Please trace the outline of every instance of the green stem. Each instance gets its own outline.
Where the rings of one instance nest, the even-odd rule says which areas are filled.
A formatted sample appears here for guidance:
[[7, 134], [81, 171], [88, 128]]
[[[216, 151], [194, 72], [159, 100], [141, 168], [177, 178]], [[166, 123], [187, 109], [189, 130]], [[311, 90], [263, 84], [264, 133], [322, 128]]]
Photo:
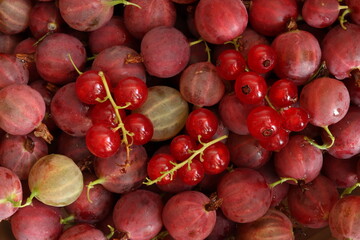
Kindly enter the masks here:
[[345, 18], [345, 16], [351, 12], [351, 11], [348, 7], [339, 17], [339, 21], [341, 26], [345, 31], [347, 28], [345, 25], [345, 24], [347, 21]]
[[75, 216], [72, 214], [73, 215], [69, 215], [69, 216], [65, 218], [61, 218], [60, 220], [60, 224], [63, 225], [68, 225], [69, 223], [70, 222], [74, 220], [75, 220]]
[[91, 182], [87, 185], [87, 198], [90, 203], [92, 203], [92, 200], [90, 198], [90, 190], [96, 185], [104, 183], [107, 180], [104, 178], [100, 178], [96, 180]]
[[314, 140], [306, 136], [303, 138], [307, 141], [312, 145], [321, 150], [326, 150], [332, 147], [335, 142], [335, 138], [332, 134], [327, 125], [322, 128], [325, 130], [329, 137], [331, 141], [329, 145], [329, 143], [325, 143], [322, 145], [317, 144]]
[[128, 6], [133, 6], [137, 7], [141, 9], [141, 8], [142, 7], [137, 4], [124, 0], [112, 0], [114, 1], [106, 2], [107, 5], [114, 6], [120, 4], [122, 4]]
[[117, 131], [117, 130], [121, 129], [122, 133], [122, 141], [125, 145], [127, 154], [127, 158], [129, 161], [130, 157], [130, 145], [131, 145], [128, 140], [128, 137], [132, 138], [132, 134], [128, 131], [126, 129], [120, 115], [119, 109], [124, 108], [130, 106], [127, 103], [125, 107], [120, 107], [118, 106], [113, 98], [106, 80], [104, 73], [101, 71], [99, 71], [98, 75], [99, 75], [101, 79], [105, 89], [106, 93], [107, 97], [106, 95], [107, 100], [109, 100], [114, 110], [116, 117], [118, 121], [118, 125], [117, 127], [113, 129], [113, 131]]
[[204, 41], [201, 37], [200, 39], [190, 42], [190, 47], [199, 43], [203, 42]]
[[110, 232], [107, 236], [106, 234], [106, 238], [110, 240], [113, 236], [115, 233], [115, 228], [110, 225], [108, 225], [107, 226], [110, 230]]
[[27, 198], [26, 202], [22, 205], [21, 206], [21, 201], [14, 201], [9, 200], [9, 202], [13, 203], [14, 207], [21, 208], [28, 206], [32, 204], [32, 200], [37, 196], [38, 196], [38, 191], [34, 189], [31, 193], [29, 197]]
[[239, 39], [243, 37], [242, 36], [238, 36], [240, 37], [237, 37], [230, 41], [225, 42], [224, 44], [228, 44], [230, 43], [234, 45], [236, 51], [239, 51], [240, 48]]
[[268, 95], [265, 95], [265, 99], [269, 106], [276, 111], [278, 111], [275, 107], [271, 102], [269, 98], [268, 99]]
[[293, 181], [297, 184], [298, 183], [297, 179], [293, 178], [279, 178], [281, 179], [273, 183], [269, 184], [269, 187], [272, 188], [276, 187], [276, 186], [281, 184], [287, 181]]
[[346, 195], [351, 194], [353, 191], [354, 190], [358, 187], [360, 187], [360, 183], [356, 183], [356, 184], [350, 187], [345, 189], [341, 195], [340, 198], [343, 198], [345, 194]]
[[204, 41], [205, 46], [205, 50], [207, 54], [208, 59], [206, 60], [209, 62], [211, 62], [211, 50], [208, 45], [206, 41]]
[[68, 57], [74, 68], [77, 72], [79, 75], [83, 74], [77, 67], [74, 62], [70, 54], [68, 54]]
[[187, 164], [191, 164], [192, 160], [198, 155], [202, 153], [205, 149], [214, 144], [217, 142], [222, 141], [222, 140], [227, 138], [228, 136], [226, 135], [224, 135], [207, 143], [202, 143], [203, 146], [199, 149], [198, 150], [194, 150], [192, 155], [187, 159], [183, 161], [180, 163], [173, 163], [174, 167], [168, 171], [162, 172], [162, 175], [154, 180], [152, 180], [148, 178], [146, 178], [146, 181], [142, 183], [146, 185], [151, 185], [161, 181], [162, 179], [168, 175], [172, 175], [171, 176], [179, 169]]

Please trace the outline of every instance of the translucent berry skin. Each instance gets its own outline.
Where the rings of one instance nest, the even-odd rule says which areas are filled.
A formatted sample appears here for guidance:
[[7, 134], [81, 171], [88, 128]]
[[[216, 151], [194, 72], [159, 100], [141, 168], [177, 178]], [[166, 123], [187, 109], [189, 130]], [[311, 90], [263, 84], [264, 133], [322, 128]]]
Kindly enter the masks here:
[[204, 169], [206, 174], [218, 174], [224, 171], [228, 167], [230, 160], [230, 153], [226, 145], [222, 142], [217, 142], [204, 150], [202, 157]]
[[265, 139], [259, 140], [259, 144], [265, 149], [269, 151], [279, 151], [284, 148], [289, 141], [289, 134], [290, 132], [282, 128], [280, 128], [277, 134], [276, 134], [268, 139]]
[[205, 108], [198, 108], [190, 113], [187, 119], [185, 126], [188, 133], [191, 137], [197, 140], [199, 135], [200, 137], [201, 135], [201, 139], [211, 139], [214, 134], [216, 133], [218, 126], [218, 121], [217, 117], [214, 113], [209, 110]]
[[195, 159], [190, 163], [190, 165], [187, 164], [178, 170], [178, 173], [177, 173], [180, 179], [186, 184], [192, 186], [194, 186], [201, 182], [205, 175], [205, 172], [203, 164], [199, 161], [199, 160]]
[[105, 158], [110, 157], [116, 153], [120, 147], [121, 142], [119, 132], [117, 131], [114, 132], [108, 125], [104, 124], [95, 124], [87, 131], [86, 136], [86, 144], [88, 148], [91, 153], [98, 157]]
[[246, 62], [241, 53], [240, 52], [233, 49], [229, 49], [222, 52], [221, 52], [216, 62], [216, 67], [218, 75], [222, 78], [226, 80], [235, 80], [237, 76], [241, 73], [245, 71], [246, 66]]
[[297, 132], [302, 131], [306, 127], [309, 122], [309, 116], [307, 112], [302, 108], [298, 107], [290, 107], [292, 108], [283, 109], [280, 113], [284, 120], [283, 127], [288, 130]]
[[[172, 155], [163, 153], [158, 153], [160, 154], [155, 154], [149, 161], [147, 167], [147, 171], [148, 175], [151, 180], [154, 180], [161, 176], [163, 172], [171, 170], [174, 166], [171, 162], [175, 162], [176, 161]], [[172, 182], [175, 177], [176, 172], [175, 172], [173, 177], [169, 174], [164, 177], [156, 184], [160, 185], [165, 185], [171, 182]]]
[[113, 91], [115, 101], [118, 106], [125, 106], [128, 102], [131, 105], [127, 107], [127, 109], [132, 110], [133, 110], [140, 107], [146, 100], [148, 95], [148, 90], [146, 85], [144, 81], [139, 78], [135, 77], [126, 77], [128, 78], [121, 79], [117, 84]]
[[244, 72], [239, 75], [236, 79], [235, 86], [235, 93], [239, 100], [244, 103], [247, 104], [258, 104], [262, 102], [265, 97], [267, 90], [267, 85], [265, 79], [260, 75], [254, 72]]
[[249, 114], [247, 118], [247, 124], [250, 134], [254, 137], [259, 140], [264, 140], [269, 138], [277, 134], [281, 128], [283, 121], [282, 117], [275, 110], [268, 106], [259, 106], [252, 110]]
[[[96, 104], [96, 105], [91, 108], [90, 113], [90, 117], [92, 121], [93, 124], [102, 123], [109, 125], [114, 128], [118, 126], [118, 121], [113, 107], [110, 101], [104, 101], [106, 102]], [[119, 109], [119, 112], [121, 119], [125, 119], [126, 115], [126, 113], [124, 109]]]
[[102, 80], [98, 74], [98, 72], [93, 70], [89, 70], [91, 71], [87, 71], [82, 74], [77, 78], [75, 87], [76, 89], [76, 94], [80, 101], [87, 104], [95, 104], [100, 103], [96, 100], [98, 99], [103, 99], [106, 97], [106, 93], [105, 88], [102, 82]]
[[274, 50], [271, 46], [263, 44], [259, 44], [252, 47], [251, 47], [248, 53], [247, 64], [249, 68], [249, 69], [260, 74], [266, 73], [270, 71], [275, 67], [276, 61], [276, 54]]
[[297, 102], [298, 98], [298, 90], [296, 85], [293, 81], [286, 79], [280, 79], [275, 82], [270, 88], [268, 93], [268, 97], [270, 101], [275, 107], [282, 108], [287, 107]]
[[195, 150], [196, 146], [196, 144], [195, 140], [188, 135], [183, 134], [177, 136], [173, 138], [170, 144], [170, 151], [171, 153], [177, 161], [183, 161], [190, 157], [192, 153], [189, 151], [194, 150]]
[[125, 118], [124, 123], [125, 129], [130, 132], [134, 134], [132, 137], [132, 143], [136, 145], [142, 145], [148, 143], [152, 138], [154, 131], [153, 125], [149, 118], [148, 119], [145, 115], [138, 113], [132, 113]]

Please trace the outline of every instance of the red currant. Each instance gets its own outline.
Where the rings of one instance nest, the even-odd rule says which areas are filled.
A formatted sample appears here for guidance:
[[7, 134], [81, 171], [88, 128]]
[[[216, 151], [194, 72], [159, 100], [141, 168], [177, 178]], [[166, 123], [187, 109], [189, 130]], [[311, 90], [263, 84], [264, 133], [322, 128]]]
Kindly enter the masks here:
[[186, 127], [186, 130], [191, 137], [197, 140], [199, 135], [202, 139], [206, 140], [211, 139], [216, 132], [218, 127], [218, 119], [216, 115], [211, 111], [205, 108], [198, 108], [190, 113], [187, 119], [185, 127]]
[[170, 151], [171, 153], [178, 162], [184, 161], [190, 157], [192, 153], [189, 151], [194, 150], [195, 150], [196, 146], [196, 143], [193, 138], [192, 138], [188, 135], [182, 134], [184, 135], [179, 135], [173, 138], [170, 144]]
[[284, 109], [283, 109], [280, 113], [284, 120], [283, 127], [288, 130], [297, 132], [302, 131], [306, 127], [309, 122], [309, 116], [307, 112], [302, 108], [298, 107], [292, 107]]
[[255, 138], [259, 140], [265, 140], [277, 134], [282, 125], [283, 120], [280, 114], [272, 108], [268, 106], [260, 106], [253, 109], [249, 114], [247, 118], [247, 123], [248, 129], [251, 135]]
[[[109, 125], [112, 127], [117, 127], [118, 125], [118, 121], [113, 107], [110, 102], [111, 101], [104, 101], [106, 102], [95, 104], [97, 105], [93, 106], [90, 112], [90, 117], [92, 121], [93, 124], [102, 123]], [[122, 120], [126, 117], [126, 113], [123, 109], [119, 109], [119, 113]]]
[[259, 44], [251, 47], [248, 53], [247, 63], [250, 70], [254, 71], [260, 74], [269, 72], [270, 71], [275, 67], [276, 59], [276, 54], [274, 50], [271, 46], [263, 44]]
[[133, 144], [138, 145], [143, 145], [149, 142], [152, 138], [154, 131], [153, 125], [149, 118], [148, 119], [145, 115], [138, 113], [132, 113], [125, 118], [124, 123], [125, 129], [130, 132], [133, 133], [132, 140]]
[[267, 85], [265, 79], [260, 75], [254, 72], [244, 72], [239, 75], [236, 79], [235, 86], [235, 93], [237, 97], [242, 103], [249, 104], [258, 104], [262, 102], [265, 97], [267, 90]]
[[233, 49], [229, 49], [222, 52], [221, 52], [217, 60], [216, 65], [217, 71], [219, 76], [224, 79], [227, 80], [235, 80], [237, 76], [241, 73], [245, 71], [246, 66], [246, 62], [241, 53]]
[[230, 153], [226, 145], [222, 142], [217, 142], [204, 150], [202, 157], [204, 169], [206, 174], [218, 174], [224, 171], [228, 167], [230, 160]]
[[259, 144], [265, 149], [269, 151], [279, 151], [284, 147], [285, 147], [289, 140], [289, 132], [281, 128], [280, 128], [278, 132], [273, 136], [268, 139], [259, 140]]
[[140, 107], [146, 100], [148, 95], [148, 89], [144, 81], [138, 78], [134, 77], [126, 77], [128, 78], [121, 79], [117, 84], [113, 91], [115, 101], [118, 106], [125, 106], [128, 102], [131, 105], [127, 107], [127, 109], [132, 110], [133, 110]]
[[102, 158], [106, 158], [110, 157], [116, 153], [120, 147], [121, 142], [120, 135], [118, 131], [113, 131], [109, 125], [103, 124], [95, 124], [87, 131], [85, 140], [88, 148], [91, 153], [96, 156]]
[[203, 165], [198, 159], [194, 159], [190, 164], [191, 165], [187, 164], [185, 165], [178, 170], [178, 175], [181, 180], [186, 184], [192, 186], [193, 186], [199, 183], [204, 178], [205, 172]]
[[96, 104], [100, 102], [96, 99], [98, 99], [102, 100], [103, 99], [107, 96], [106, 91], [101, 78], [98, 74], [98, 72], [93, 70], [90, 70], [83, 73], [77, 78], [75, 87], [76, 91], [76, 94], [80, 101], [87, 104]]
[[287, 107], [297, 102], [298, 98], [298, 89], [296, 85], [293, 81], [286, 79], [282, 79], [277, 81], [270, 87], [270, 88], [268, 92], [268, 97], [270, 101], [275, 107], [282, 108]]
[[[175, 160], [173, 156], [169, 154], [163, 153], [159, 153], [154, 155], [153, 156], [149, 161], [147, 167], [147, 172], [150, 179], [153, 180], [157, 179], [162, 176], [164, 171], [165, 172], [170, 170], [175, 166], [171, 163], [176, 161]], [[156, 183], [159, 185], [165, 185], [173, 181], [175, 177], [176, 171], [173, 174], [175, 175], [168, 174], [164, 176], [161, 180]]]

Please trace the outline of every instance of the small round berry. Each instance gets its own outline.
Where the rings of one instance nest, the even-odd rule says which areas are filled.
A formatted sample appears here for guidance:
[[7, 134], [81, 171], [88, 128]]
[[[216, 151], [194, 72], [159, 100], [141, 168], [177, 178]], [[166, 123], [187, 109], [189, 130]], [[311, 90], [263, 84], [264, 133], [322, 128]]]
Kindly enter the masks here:
[[258, 104], [262, 102], [265, 97], [267, 90], [267, 85], [265, 79], [260, 75], [254, 72], [245, 72], [241, 74], [236, 78], [235, 87], [235, 93], [237, 97], [242, 103], [249, 104]]

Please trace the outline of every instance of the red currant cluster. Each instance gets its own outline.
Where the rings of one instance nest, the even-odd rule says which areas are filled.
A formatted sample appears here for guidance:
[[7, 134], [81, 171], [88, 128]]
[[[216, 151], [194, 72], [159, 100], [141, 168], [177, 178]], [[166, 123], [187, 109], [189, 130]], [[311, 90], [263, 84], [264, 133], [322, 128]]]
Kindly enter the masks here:
[[170, 147], [170, 153], [156, 153], [149, 161], [147, 168], [148, 178], [145, 184], [150, 185], [156, 183], [159, 185], [164, 185], [170, 183], [177, 177], [183, 182], [188, 185], [193, 186], [199, 183], [204, 178], [205, 174], [218, 174], [222, 172], [228, 167], [230, 160], [230, 154], [226, 145], [221, 141], [228, 137], [225, 135], [213, 139], [218, 129], [219, 121], [217, 117], [211, 110], [204, 108], [199, 108], [192, 111], [189, 115], [185, 124], [186, 134], [178, 135], [171, 140]]
[[86, 134], [86, 144], [90, 152], [98, 157], [105, 158], [112, 156], [117, 152], [123, 143], [127, 150], [127, 154], [129, 155], [131, 144], [142, 145], [151, 140], [154, 131], [152, 122], [145, 115], [138, 113], [132, 113], [127, 115], [126, 110], [133, 110], [138, 108], [146, 101], [148, 94], [148, 89], [144, 81], [136, 77], [128, 77], [122, 79], [113, 87], [103, 72], [99, 71], [90, 70], [83, 73], [79, 72], [79, 77], [77, 78], [75, 88], [77, 96], [81, 102], [91, 105], [90, 116], [93, 124]]
[[300, 131], [304, 129], [309, 121], [308, 113], [302, 108], [297, 106], [298, 96], [298, 90], [296, 84], [292, 81], [285, 79], [276, 80], [269, 88], [264, 76], [273, 69], [276, 63], [276, 53], [270, 45], [258, 44], [250, 48], [246, 61], [240, 52], [234, 49], [223, 51], [219, 56], [216, 64], [219, 76], [227, 80], [235, 80], [234, 87], [235, 94], [240, 101], [245, 104], [258, 105], [249, 114], [247, 118], [247, 126], [250, 134], [259, 141], [261, 146], [270, 151], [277, 151], [283, 148], [287, 144], [290, 131]]

